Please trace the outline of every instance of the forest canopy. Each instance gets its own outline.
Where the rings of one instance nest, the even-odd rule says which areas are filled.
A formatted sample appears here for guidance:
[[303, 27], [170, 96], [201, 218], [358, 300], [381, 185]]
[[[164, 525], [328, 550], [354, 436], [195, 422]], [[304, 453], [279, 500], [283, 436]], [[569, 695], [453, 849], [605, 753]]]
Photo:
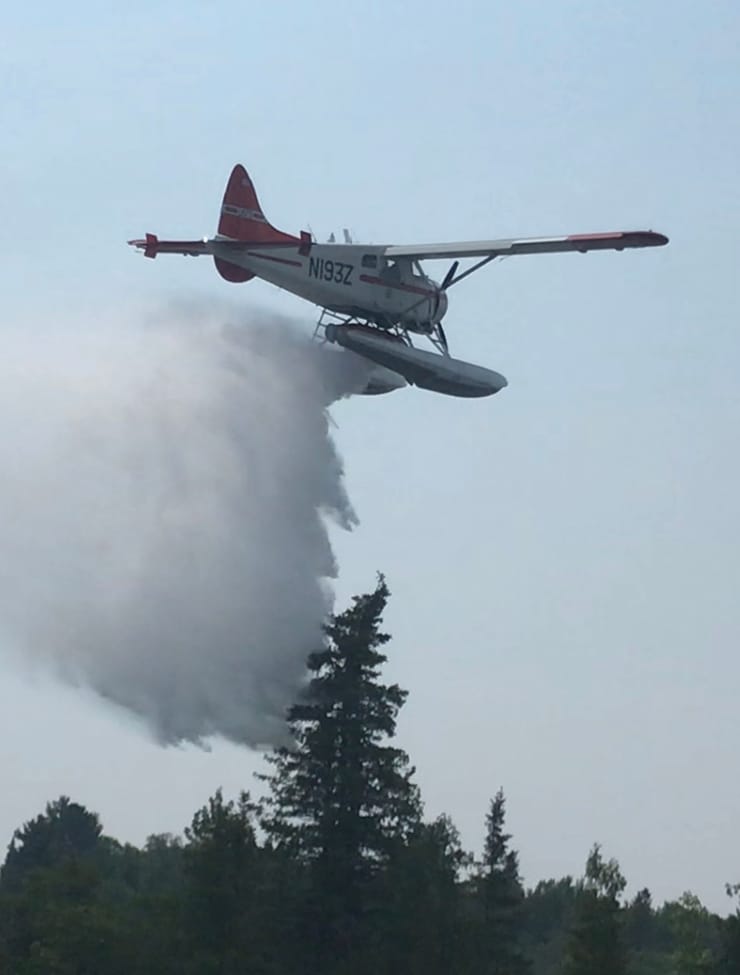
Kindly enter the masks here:
[[732, 975], [740, 975], [740, 886], [727, 885], [729, 916], [722, 918], [709, 912], [692, 893], [656, 907], [647, 888], [627, 899], [621, 866], [596, 843], [586, 851], [582, 876], [544, 879], [525, 890], [513, 837], [507, 832], [505, 791], [497, 787], [480, 819], [485, 842], [478, 854], [465, 850], [450, 817], [426, 818], [411, 759], [395, 742], [396, 722], [408, 692], [381, 678], [389, 636], [381, 628], [389, 591], [382, 576], [373, 591], [353, 598], [350, 607], [328, 620], [325, 644], [308, 657], [306, 691], [286, 715], [294, 744], [268, 753], [258, 800], [247, 791], [231, 799], [217, 792], [196, 812], [182, 836], [151, 835], [141, 849], [107, 836], [97, 814], [63, 795], [14, 832], [0, 874], [0, 972], [16, 975], [181, 975], [305, 975], [486, 973], [490, 975]]

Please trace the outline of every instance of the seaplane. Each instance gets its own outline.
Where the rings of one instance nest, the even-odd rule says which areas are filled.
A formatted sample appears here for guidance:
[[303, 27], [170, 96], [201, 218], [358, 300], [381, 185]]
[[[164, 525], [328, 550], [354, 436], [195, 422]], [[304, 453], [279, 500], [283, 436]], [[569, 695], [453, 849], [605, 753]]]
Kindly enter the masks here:
[[[358, 245], [345, 230], [343, 242], [318, 243], [306, 229], [297, 236], [277, 230], [265, 217], [249, 175], [242, 165], [234, 166], [225, 189], [216, 236], [197, 240], [163, 240], [153, 234], [127, 242], [152, 259], [161, 254], [210, 255], [220, 276], [230, 283], [245, 283], [257, 277], [313, 303], [321, 309], [315, 335], [373, 363], [364, 393], [384, 393], [410, 385], [458, 397], [481, 397], [495, 394], [508, 384], [499, 372], [451, 356], [442, 321], [448, 310], [448, 289], [498, 258], [520, 255], [653, 247], [668, 244], [668, 237], [651, 230], [580, 234], [566, 236], [407, 245]], [[439, 283], [423, 272], [422, 261], [453, 261]], [[412, 338], [428, 341], [433, 350], [416, 347]], [[473, 262], [461, 271], [461, 261]]]

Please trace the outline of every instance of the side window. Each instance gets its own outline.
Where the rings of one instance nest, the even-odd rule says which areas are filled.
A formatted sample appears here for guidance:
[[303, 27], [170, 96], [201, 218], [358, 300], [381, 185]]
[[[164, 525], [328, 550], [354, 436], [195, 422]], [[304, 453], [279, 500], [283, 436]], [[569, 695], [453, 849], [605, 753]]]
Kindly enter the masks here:
[[376, 254], [364, 254], [361, 263], [363, 268], [377, 268], [378, 258]]

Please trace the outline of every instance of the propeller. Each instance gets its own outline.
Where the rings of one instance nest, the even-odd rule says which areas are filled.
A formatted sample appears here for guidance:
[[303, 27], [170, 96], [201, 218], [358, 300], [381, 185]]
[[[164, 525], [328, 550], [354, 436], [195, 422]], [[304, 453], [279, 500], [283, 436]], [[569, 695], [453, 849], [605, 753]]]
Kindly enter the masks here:
[[459, 261], [455, 260], [448, 270], [439, 288], [440, 292], [446, 291], [453, 281], [459, 265]]
[[433, 321], [437, 317], [440, 311], [440, 307], [442, 302], [442, 296], [453, 282], [460, 262], [455, 260], [448, 270], [443, 280], [436, 290], [435, 301], [432, 317]]

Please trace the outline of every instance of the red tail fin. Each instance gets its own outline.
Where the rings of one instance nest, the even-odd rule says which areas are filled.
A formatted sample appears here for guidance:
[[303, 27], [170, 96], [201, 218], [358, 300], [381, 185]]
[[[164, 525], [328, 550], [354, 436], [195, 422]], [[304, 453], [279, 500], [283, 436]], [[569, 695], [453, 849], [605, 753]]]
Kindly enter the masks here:
[[256, 195], [252, 182], [243, 166], [238, 164], [233, 169], [224, 195], [218, 229], [219, 234], [237, 240], [258, 244], [300, 244], [300, 239], [277, 230], [265, 218]]

